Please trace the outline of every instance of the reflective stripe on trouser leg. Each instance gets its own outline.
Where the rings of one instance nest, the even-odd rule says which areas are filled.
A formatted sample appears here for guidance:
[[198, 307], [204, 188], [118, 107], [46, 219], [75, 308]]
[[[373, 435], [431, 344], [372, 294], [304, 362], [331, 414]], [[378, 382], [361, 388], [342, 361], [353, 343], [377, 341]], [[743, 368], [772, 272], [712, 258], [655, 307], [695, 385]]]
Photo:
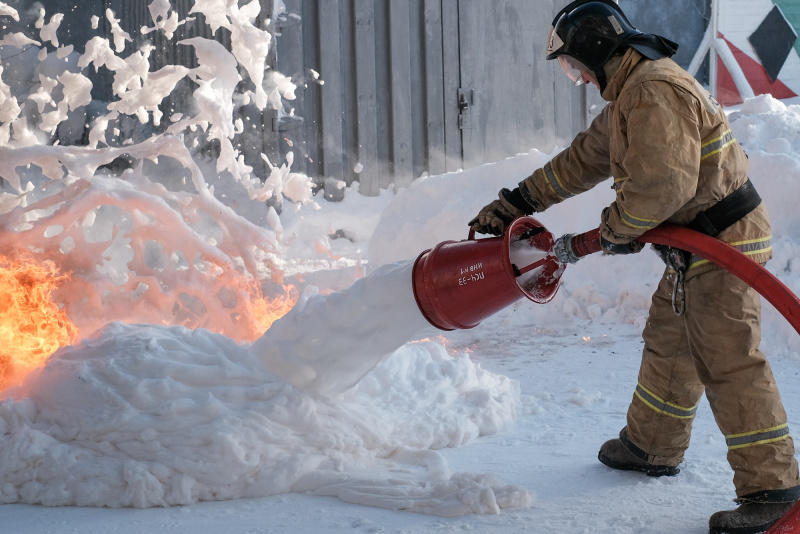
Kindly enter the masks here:
[[781, 440], [789, 436], [789, 431], [788, 424], [782, 424], [775, 427], [762, 429], [754, 431], [730, 435], [725, 436], [728, 449], [732, 450], [757, 445], [776, 442]]
[[697, 405], [689, 408], [685, 408], [667, 401], [661, 398], [641, 384], [637, 384], [635, 395], [652, 409], [659, 413], [680, 419], [689, 419], [695, 416], [697, 409]]
[[685, 319], [689, 345], [715, 419], [729, 446], [728, 460], [734, 471], [734, 483], [739, 496], [766, 490], [789, 488], [798, 485], [798, 467], [794, 455], [794, 445], [786, 426], [787, 420], [778, 389], [768, 362], [759, 349], [761, 302], [758, 293], [733, 275], [722, 269], [714, 269], [691, 278], [685, 284], [687, 303]]
[[704, 390], [692, 360], [683, 319], [674, 314], [671, 301], [674, 276], [666, 271], [653, 297], [647, 322], [642, 335], [645, 343], [636, 391], [628, 411], [627, 422], [627, 432], [630, 440], [649, 455], [652, 464], [678, 466], [682, 460], [684, 452], [689, 445], [690, 434], [695, 411]]

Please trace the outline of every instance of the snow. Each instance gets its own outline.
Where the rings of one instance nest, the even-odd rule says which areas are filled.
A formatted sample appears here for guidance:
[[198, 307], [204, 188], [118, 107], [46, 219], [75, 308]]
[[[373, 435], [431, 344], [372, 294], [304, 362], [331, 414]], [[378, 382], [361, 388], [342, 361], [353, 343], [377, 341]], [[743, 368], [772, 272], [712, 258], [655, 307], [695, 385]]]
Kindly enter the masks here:
[[[68, 122], [84, 96], [79, 75], [52, 71], [41, 84], [42, 117], [17, 107], [4, 120], [5, 142], [1, 149], [0, 245], [61, 252], [75, 284], [60, 293], [84, 339], [61, 349], [22, 382], [0, 393], [0, 487], [4, 532], [318, 532], [475, 532], [702, 533], [712, 512], [734, 506], [725, 442], [705, 402], [700, 405], [683, 471], [677, 477], [653, 479], [606, 468], [595, 459], [601, 443], [619, 433], [635, 386], [649, 299], [664, 267], [649, 250], [630, 257], [592, 256], [566, 268], [558, 294], [546, 305], [521, 299], [470, 330], [439, 332], [425, 322], [413, 300], [410, 270], [419, 253], [443, 241], [466, 239], [468, 220], [503, 187], [512, 186], [554, 155], [535, 150], [468, 170], [420, 178], [407, 188], [368, 199], [351, 186], [340, 203], [311, 196], [307, 178], [290, 172], [291, 161], [274, 166], [264, 185], [249, 175], [230, 140], [236, 130], [230, 116], [235, 74], [217, 76], [238, 61], [238, 76], [263, 70], [258, 57], [230, 54], [198, 39], [190, 43], [204, 53], [198, 70], [148, 73], [137, 51], [120, 63], [118, 53], [128, 40], [111, 12], [105, 15], [114, 25], [115, 51], [105, 40], [94, 51], [118, 73], [117, 106], [95, 122], [92, 148], [46, 144], [55, 124]], [[790, 288], [800, 293], [800, 226], [795, 201], [800, 173], [800, 103], [760, 96], [729, 112], [735, 135], [749, 153], [752, 179], [772, 215], [775, 257], [768, 267]], [[164, 95], [181, 75], [191, 76], [199, 88], [193, 95], [202, 105], [177, 118], [167, 134], [134, 140], [123, 148], [111, 145], [105, 131], [125, 126], [120, 114], [156, 122], [156, 108], [139, 89], [150, 82]], [[769, 357], [794, 429], [800, 427], [800, 345], [797, 334], [773, 308], [765, 303], [762, 348]], [[300, 292], [297, 304], [263, 333], [248, 331], [231, 315], [252, 316], [239, 276], [258, 279], [266, 296], [290, 283]], [[604, 185], [536, 217], [555, 234], [593, 229], [614, 191]], [[255, 40], [268, 38], [250, 26], [256, 3], [226, 13], [212, 2], [199, 2], [208, 18]], [[198, 129], [224, 145], [220, 161], [198, 161], [174, 135]], [[108, 176], [101, 168], [125, 152], [142, 162], [119, 177]], [[60, 18], [41, 13], [41, 39], [54, 45]], [[153, 31], [170, 31], [170, 11], [163, 2], [153, 8]], [[262, 201], [283, 191], [293, 191], [279, 215]], [[173, 311], [176, 302], [188, 302], [180, 321]], [[218, 296], [233, 288], [235, 305]], [[290, 98], [291, 87], [281, 87], [280, 96]], [[0, 13], [17, 14], [0, 2]]]

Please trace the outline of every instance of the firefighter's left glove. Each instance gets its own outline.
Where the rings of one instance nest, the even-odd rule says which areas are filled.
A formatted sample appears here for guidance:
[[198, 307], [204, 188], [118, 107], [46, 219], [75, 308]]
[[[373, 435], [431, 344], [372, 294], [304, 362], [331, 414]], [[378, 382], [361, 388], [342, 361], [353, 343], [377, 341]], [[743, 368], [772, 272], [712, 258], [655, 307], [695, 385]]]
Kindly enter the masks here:
[[525, 200], [518, 187], [513, 190], [503, 188], [499, 193], [499, 198], [481, 209], [478, 215], [467, 224], [477, 233], [499, 236], [503, 235], [507, 227], [516, 219], [534, 213], [534, 207]]
[[636, 240], [626, 243], [619, 244], [617, 243], [613, 243], [601, 237], [601, 247], [604, 253], [617, 255], [637, 253], [641, 251], [643, 247], [642, 243]]

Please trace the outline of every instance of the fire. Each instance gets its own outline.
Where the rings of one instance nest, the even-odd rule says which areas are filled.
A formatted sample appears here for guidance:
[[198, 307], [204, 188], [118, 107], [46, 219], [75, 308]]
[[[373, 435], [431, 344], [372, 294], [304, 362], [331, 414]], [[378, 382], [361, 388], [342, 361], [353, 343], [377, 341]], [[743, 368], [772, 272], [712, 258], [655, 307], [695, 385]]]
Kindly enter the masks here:
[[51, 300], [51, 294], [63, 280], [69, 280], [69, 275], [61, 273], [52, 261], [41, 262], [31, 258], [10, 258], [0, 254], [0, 344], [0, 390], [21, 381], [29, 371], [42, 365], [51, 354], [61, 346], [70, 344], [77, 337], [78, 331], [62, 309]]
[[274, 322], [282, 317], [294, 306], [298, 299], [298, 291], [292, 286], [283, 285], [284, 295], [276, 296], [268, 300], [265, 298], [256, 298], [253, 302], [253, 315], [254, 329], [259, 335], [269, 329]]
[[422, 343], [434, 341], [443, 346], [449, 354], [456, 355], [461, 352], [470, 353], [474, 352], [472, 347], [462, 347], [454, 345], [452, 342], [442, 335], [438, 335], [433, 338], [429, 337], [408, 342], [411, 343]]

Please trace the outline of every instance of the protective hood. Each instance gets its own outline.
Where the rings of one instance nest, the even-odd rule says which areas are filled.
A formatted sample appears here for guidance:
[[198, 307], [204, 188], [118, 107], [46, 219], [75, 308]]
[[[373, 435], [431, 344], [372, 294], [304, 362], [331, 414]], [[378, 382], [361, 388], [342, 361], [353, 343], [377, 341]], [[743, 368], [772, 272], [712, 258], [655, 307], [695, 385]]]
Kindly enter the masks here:
[[679, 45], [676, 43], [659, 35], [642, 33], [628, 36], [623, 43], [633, 48], [647, 58], [653, 60], [671, 57], [675, 54], [678, 49]]

